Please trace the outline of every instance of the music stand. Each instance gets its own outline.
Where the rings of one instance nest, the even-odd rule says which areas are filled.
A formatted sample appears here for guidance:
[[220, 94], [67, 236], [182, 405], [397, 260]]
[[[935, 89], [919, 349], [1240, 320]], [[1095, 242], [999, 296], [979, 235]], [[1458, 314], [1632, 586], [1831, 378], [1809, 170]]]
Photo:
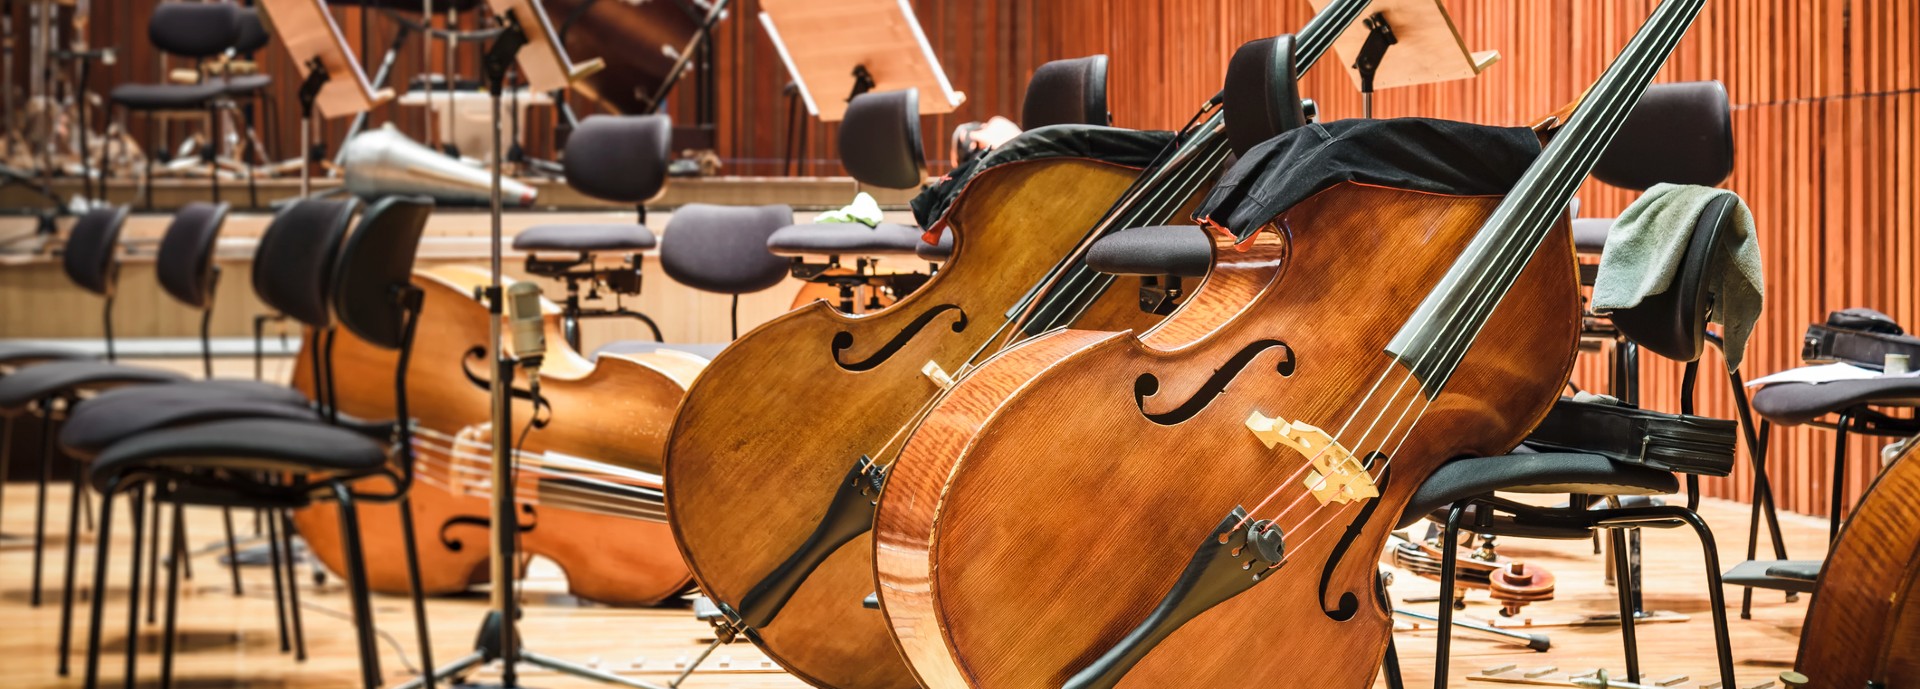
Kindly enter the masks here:
[[965, 101], [964, 93], [953, 90], [909, 3], [902, 0], [762, 0], [759, 18], [796, 85], [809, 113], [826, 122], [840, 122], [851, 97], [870, 91], [889, 91], [916, 87], [920, 95], [920, 112], [925, 115], [949, 114]]
[[311, 165], [317, 161], [312, 151], [315, 110], [328, 119], [364, 113], [393, 99], [395, 94], [389, 89], [374, 89], [323, 0], [261, 0], [260, 7], [266, 14], [270, 28], [284, 46], [303, 79], [298, 92], [302, 118], [300, 134], [301, 178], [300, 193], [303, 198], [311, 194]]
[[[1348, 71], [1363, 95], [1363, 114], [1371, 119], [1374, 90], [1473, 78], [1500, 59], [1497, 51], [1470, 52], [1440, 0], [1372, 0], [1367, 17], [1349, 26], [1334, 43], [1334, 48], [1347, 63]], [[1316, 10], [1323, 9], [1333, 0], [1310, 0]], [[1383, 60], [1389, 47], [1393, 47], [1394, 61]]]

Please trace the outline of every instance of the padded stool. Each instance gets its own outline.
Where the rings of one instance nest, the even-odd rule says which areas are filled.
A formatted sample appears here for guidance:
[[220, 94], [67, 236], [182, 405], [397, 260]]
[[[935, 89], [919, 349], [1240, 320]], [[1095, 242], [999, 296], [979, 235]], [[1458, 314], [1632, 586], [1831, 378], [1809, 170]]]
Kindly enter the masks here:
[[[513, 240], [513, 249], [526, 253], [527, 272], [563, 281], [568, 288], [562, 316], [563, 335], [576, 351], [580, 348], [579, 319], [618, 316], [638, 319], [648, 326], [656, 342], [664, 339], [659, 327], [650, 317], [619, 305], [618, 298], [641, 293], [642, 252], [654, 249], [659, 241], [646, 224], [645, 202], [658, 196], [666, 185], [672, 123], [666, 115], [620, 116], [592, 116], [581, 122], [568, 139], [562, 163], [568, 186], [595, 198], [634, 205], [637, 217], [635, 223], [601, 223], [534, 226], [521, 231]], [[614, 307], [589, 309], [582, 306], [581, 285], [587, 285], [586, 300], [598, 300], [602, 288], [614, 294]], [[603, 268], [596, 264], [596, 257], [607, 254], [620, 255], [619, 264]], [[565, 258], [554, 258], [560, 254], [572, 254]]]

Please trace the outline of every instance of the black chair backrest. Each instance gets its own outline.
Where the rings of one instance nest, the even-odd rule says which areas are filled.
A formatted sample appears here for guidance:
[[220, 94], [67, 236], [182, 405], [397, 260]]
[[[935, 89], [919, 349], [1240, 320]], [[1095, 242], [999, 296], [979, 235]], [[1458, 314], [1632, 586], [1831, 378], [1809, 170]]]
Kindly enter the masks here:
[[241, 36], [239, 7], [225, 2], [164, 2], [155, 7], [148, 26], [148, 35], [151, 42], [162, 51], [183, 57], [202, 58], [217, 56], [235, 45]]
[[240, 7], [236, 10], [237, 32], [232, 49], [238, 53], [244, 55], [253, 53], [266, 46], [271, 39], [271, 35], [265, 26], [258, 9], [250, 7]]
[[909, 88], [905, 90], [863, 93], [849, 102], [839, 130], [838, 145], [842, 162], [848, 174], [864, 184], [896, 189], [913, 189], [925, 182], [923, 146], [920, 129], [918, 89]]
[[158, 279], [164, 289], [178, 301], [195, 309], [209, 309], [213, 300], [215, 271], [214, 252], [229, 209], [229, 203], [192, 202], [176, 211], [157, 251], [155, 268]]
[[391, 350], [400, 348], [404, 343], [401, 315], [404, 305], [398, 297], [411, 283], [411, 276], [424, 226], [434, 207], [433, 201], [425, 197], [392, 196], [377, 200], [364, 211], [357, 227], [348, 237], [337, 261], [333, 279], [332, 305], [338, 322], [354, 335], [371, 344]]
[[785, 278], [791, 261], [767, 250], [767, 238], [776, 230], [793, 223], [793, 210], [782, 204], [749, 207], [689, 204], [676, 209], [661, 244], [660, 259], [663, 268], [674, 281], [705, 291], [737, 295], [768, 289]]
[[316, 328], [325, 328], [331, 321], [329, 299], [336, 259], [358, 206], [357, 199], [342, 200], [305, 200], [294, 203], [279, 212], [262, 235], [254, 257], [252, 276], [253, 290], [268, 307]]
[[1223, 93], [1227, 136], [1230, 147], [1236, 155], [1243, 155], [1255, 145], [1308, 123], [1302, 107], [1295, 60], [1295, 36], [1287, 34], [1248, 42], [1236, 50], [1228, 65]]
[[1593, 177], [1614, 186], [1642, 191], [1659, 183], [1717, 186], [1730, 175], [1735, 161], [1729, 101], [1725, 86], [1715, 80], [1651, 85], [1591, 172]]
[[633, 204], [640, 204], [658, 195], [667, 182], [668, 161], [671, 151], [672, 120], [666, 115], [615, 116], [601, 115], [586, 118], [571, 134], [566, 144], [563, 165], [568, 184], [583, 193], [603, 200]]
[[1731, 196], [1722, 196], [1711, 201], [1696, 220], [1685, 254], [1671, 284], [1664, 292], [1647, 297], [1634, 307], [1612, 311], [1610, 319], [1621, 334], [1644, 348], [1676, 361], [1689, 362], [1698, 358], [1704, 347], [1712, 297], [1707, 285], [1719, 246], [1732, 224], [1737, 210], [1737, 200]]
[[112, 296], [116, 280], [116, 253], [120, 235], [129, 213], [125, 206], [113, 206], [91, 210], [79, 218], [71, 228], [63, 252], [63, 268], [70, 280], [84, 289], [102, 296]]
[[1087, 57], [1052, 61], [1038, 67], [1030, 80], [1022, 106], [1021, 127], [1028, 130], [1050, 125], [1069, 124], [1109, 125], [1111, 121], [1107, 97], [1108, 56], [1102, 54]]

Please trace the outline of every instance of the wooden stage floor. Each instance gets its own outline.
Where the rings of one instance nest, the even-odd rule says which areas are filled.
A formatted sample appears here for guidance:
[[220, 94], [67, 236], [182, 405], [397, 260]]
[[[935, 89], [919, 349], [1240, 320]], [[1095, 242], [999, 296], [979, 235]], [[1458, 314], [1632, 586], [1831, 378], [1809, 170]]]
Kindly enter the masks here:
[[[222, 531], [217, 510], [189, 510], [190, 544], [196, 548], [195, 578], [183, 584], [176, 686], [193, 689], [224, 687], [346, 687], [357, 679], [349, 606], [337, 576], [316, 588], [306, 577], [302, 597], [310, 658], [302, 664], [279, 652], [269, 571], [244, 568], [245, 595], [235, 597], [214, 541]], [[535, 562], [522, 629], [529, 647], [549, 655], [662, 685], [712, 637], [685, 607], [625, 611], [583, 604], [566, 597], [561, 572], [550, 563]], [[67, 497], [64, 485], [49, 491], [47, 601], [37, 609], [27, 605], [35, 495], [31, 484], [9, 483], [0, 526], [0, 620], [0, 687], [77, 687], [82, 656], [74, 652], [75, 678], [59, 678], [55, 673]], [[1690, 620], [1640, 625], [1641, 654], [1648, 677], [1689, 676], [1674, 687], [1695, 689], [1714, 682], [1713, 648], [1699, 546], [1684, 530], [1645, 531], [1646, 607], [1680, 613]], [[1499, 687], [1467, 678], [1490, 666], [1557, 667], [1559, 676], [1602, 666], [1621, 677], [1621, 648], [1615, 627], [1548, 627], [1553, 649], [1541, 654], [1465, 632], [1456, 635], [1450, 686]], [[1538, 623], [1612, 612], [1616, 605], [1589, 542], [1508, 539], [1499, 544], [1502, 554], [1550, 568], [1559, 578], [1558, 598], [1523, 611]], [[1791, 662], [1809, 597], [1788, 604], [1778, 592], [1756, 592], [1754, 619], [1738, 620], [1739, 588], [1727, 589], [1740, 687], [1744, 689], [1772, 679]], [[683, 686], [693, 689], [804, 687], [773, 667], [749, 644], [726, 646]], [[487, 603], [483, 594], [429, 601], [435, 661], [445, 662], [466, 654]], [[404, 682], [418, 652], [405, 599], [378, 596], [375, 601], [384, 675], [392, 685]], [[124, 604], [127, 529], [121, 523], [114, 534], [115, 564], [108, 592], [103, 680], [119, 687], [126, 637]], [[1745, 550], [1746, 505], [1707, 500], [1702, 512], [1716, 529], [1723, 564], [1737, 562]], [[1432, 629], [1404, 629], [1396, 635], [1408, 687], [1432, 687]], [[1784, 515], [1789, 552], [1804, 559], [1824, 553], [1824, 520]], [[1398, 571], [1390, 593], [1407, 608], [1433, 614], [1437, 583]], [[158, 683], [160, 627], [142, 627], [135, 640], [144, 684]], [[588, 682], [528, 668], [522, 682], [531, 687], [589, 687]], [[1465, 616], [1483, 619], [1497, 616], [1483, 593], [1475, 592]], [[89, 582], [95, 544], [83, 535], [78, 572]], [[251, 533], [251, 519], [239, 519], [242, 536]]]

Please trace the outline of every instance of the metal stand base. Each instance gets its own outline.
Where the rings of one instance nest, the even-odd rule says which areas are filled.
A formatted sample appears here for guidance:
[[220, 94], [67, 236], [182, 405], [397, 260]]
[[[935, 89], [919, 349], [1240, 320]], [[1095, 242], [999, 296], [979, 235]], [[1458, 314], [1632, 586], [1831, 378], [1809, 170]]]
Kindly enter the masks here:
[[[473, 683], [461, 681], [468, 675], [482, 667], [501, 659], [502, 621], [498, 611], [489, 611], [476, 640], [474, 652], [441, 666], [435, 671], [435, 680], [460, 689], [507, 689], [506, 685], [491, 683]], [[674, 689], [714, 650], [712, 645], [675, 681], [664, 686], [631, 679], [537, 653], [523, 647], [517, 648], [518, 664], [535, 666], [576, 677], [614, 685], [646, 689]], [[423, 679], [416, 678], [395, 689], [416, 689], [423, 686]], [[527, 685], [516, 683], [511, 686], [515, 689], [523, 689]]]

